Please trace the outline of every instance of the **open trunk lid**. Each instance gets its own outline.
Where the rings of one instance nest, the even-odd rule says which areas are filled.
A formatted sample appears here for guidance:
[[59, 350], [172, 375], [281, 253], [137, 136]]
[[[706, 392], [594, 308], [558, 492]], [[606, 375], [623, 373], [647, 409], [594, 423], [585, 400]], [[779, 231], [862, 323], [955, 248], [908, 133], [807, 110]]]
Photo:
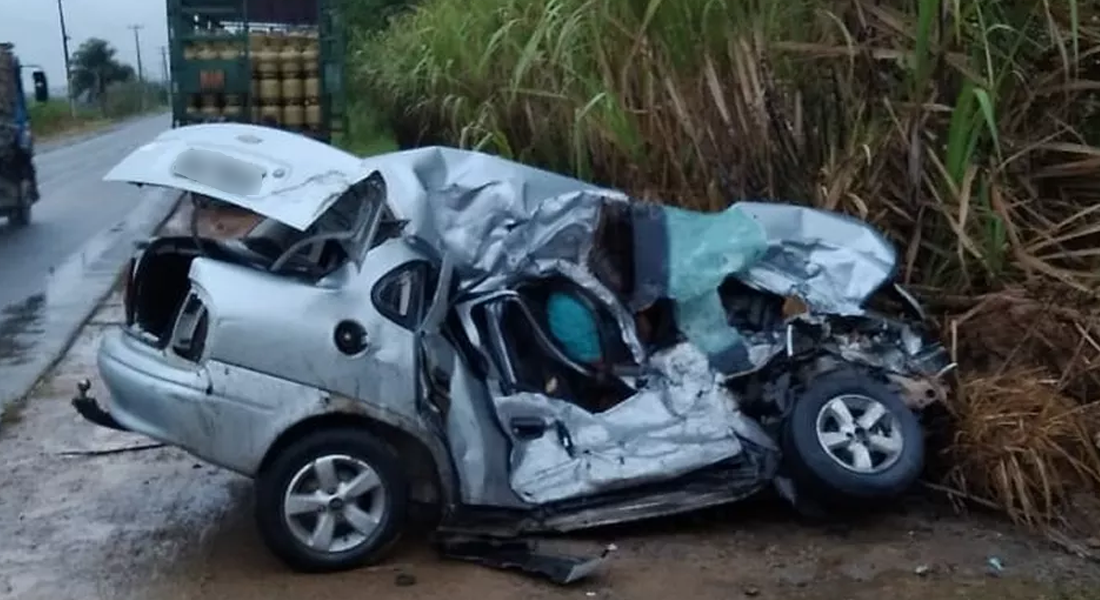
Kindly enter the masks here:
[[240, 124], [220, 123], [187, 126], [168, 130], [127, 156], [104, 176], [104, 181], [119, 181], [172, 188], [207, 196], [254, 212], [300, 230], [308, 229], [349, 187], [371, 174], [363, 166], [360, 158], [331, 146], [303, 136], [266, 127]]

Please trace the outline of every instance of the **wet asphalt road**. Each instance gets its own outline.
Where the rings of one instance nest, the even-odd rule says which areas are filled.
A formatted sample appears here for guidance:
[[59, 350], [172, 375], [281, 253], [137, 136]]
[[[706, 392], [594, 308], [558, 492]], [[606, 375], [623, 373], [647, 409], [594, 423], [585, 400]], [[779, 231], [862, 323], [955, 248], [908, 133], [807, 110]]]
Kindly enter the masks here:
[[171, 122], [166, 114], [128, 123], [116, 131], [57, 148], [47, 148], [35, 157], [42, 199], [33, 208], [31, 226], [19, 229], [13, 228], [0, 217], [0, 309], [8, 307], [44, 290], [49, 272], [86, 243], [92, 236], [124, 219], [137, 205], [142, 192], [128, 186], [100, 181], [101, 177], [122, 157], [168, 127]]
[[85, 318], [111, 288], [122, 265], [132, 253], [133, 242], [148, 236], [170, 211], [179, 194], [102, 181], [102, 176], [120, 159], [167, 128], [171, 122], [166, 114], [129, 121], [101, 134], [65, 142], [55, 142], [41, 146], [35, 160], [42, 199], [34, 206], [29, 227], [15, 228], [0, 217], [0, 408], [23, 396], [62, 351]]

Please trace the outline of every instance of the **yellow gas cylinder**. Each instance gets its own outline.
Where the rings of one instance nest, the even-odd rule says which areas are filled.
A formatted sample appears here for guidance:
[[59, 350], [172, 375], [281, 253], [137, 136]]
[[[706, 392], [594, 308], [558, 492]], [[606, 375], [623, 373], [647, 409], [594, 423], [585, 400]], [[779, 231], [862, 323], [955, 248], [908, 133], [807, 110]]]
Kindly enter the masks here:
[[315, 74], [311, 76], [307, 76], [303, 81], [303, 97], [306, 99], [316, 99], [320, 97], [320, 83], [318, 78]]
[[249, 52], [253, 53], [262, 48], [267, 47], [267, 36], [266, 32], [258, 30], [251, 30], [248, 34]]
[[302, 126], [304, 118], [304, 113], [303, 106], [298, 103], [288, 103], [283, 108], [283, 124], [289, 127], [298, 128]]
[[219, 55], [222, 60], [236, 60], [242, 56], [243, 56], [243, 49], [238, 40], [226, 40], [222, 42]]
[[301, 51], [297, 46], [292, 43], [286, 43], [280, 52], [278, 57], [280, 73], [285, 77], [290, 77], [298, 75], [302, 69], [302, 56]]
[[314, 129], [319, 128], [321, 124], [321, 108], [319, 104], [315, 102], [311, 102], [306, 105], [305, 110], [305, 122], [307, 126]]
[[281, 108], [276, 104], [266, 104], [262, 106], [260, 113], [260, 118], [261, 122], [267, 119], [273, 119], [276, 125], [281, 124]]
[[287, 101], [293, 101], [297, 102], [302, 100], [303, 92], [303, 80], [296, 75], [285, 75], [281, 83], [282, 98]]
[[302, 34], [301, 53], [301, 58], [304, 72], [309, 75], [318, 73], [319, 67], [319, 43], [316, 31], [311, 31]]
[[222, 115], [232, 118], [239, 118], [242, 112], [240, 97], [236, 95], [226, 95], [225, 100], [225, 105], [222, 110]]
[[248, 37], [248, 47], [251, 65], [253, 72], [258, 73], [260, 69], [260, 63], [259, 56], [267, 49], [267, 43], [266, 34], [261, 31], [250, 31]]
[[213, 41], [206, 40], [199, 40], [194, 43], [197, 47], [196, 58], [200, 60], [210, 60], [218, 58], [218, 52]]
[[264, 77], [260, 82], [260, 90], [259, 97], [262, 103], [266, 104], [278, 102], [281, 96], [280, 81], [273, 77]]
[[264, 35], [262, 44], [252, 50], [254, 69], [264, 76], [271, 76], [276, 74], [278, 70], [277, 60], [279, 55], [274, 48], [275, 38], [269, 35]]

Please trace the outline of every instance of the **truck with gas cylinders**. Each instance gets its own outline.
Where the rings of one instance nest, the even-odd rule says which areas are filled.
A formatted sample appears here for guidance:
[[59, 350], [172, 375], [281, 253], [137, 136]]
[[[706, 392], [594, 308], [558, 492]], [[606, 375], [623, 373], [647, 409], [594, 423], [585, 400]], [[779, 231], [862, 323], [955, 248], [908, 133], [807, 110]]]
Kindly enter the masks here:
[[168, 0], [167, 8], [172, 96], [173, 127], [204, 122], [238, 122], [273, 126], [329, 142], [346, 129], [344, 89], [344, 33], [339, 16], [338, 0]]

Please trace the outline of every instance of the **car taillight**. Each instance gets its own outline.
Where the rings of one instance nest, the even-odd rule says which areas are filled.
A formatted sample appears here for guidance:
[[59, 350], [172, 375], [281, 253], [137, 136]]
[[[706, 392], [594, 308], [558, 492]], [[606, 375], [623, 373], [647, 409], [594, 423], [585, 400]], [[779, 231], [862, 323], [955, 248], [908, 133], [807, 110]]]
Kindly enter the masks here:
[[134, 280], [134, 276], [136, 264], [136, 257], [132, 257], [127, 263], [126, 270], [124, 274], [123, 291], [123, 300], [125, 315], [125, 321], [127, 326], [131, 325], [134, 320], [134, 297], [135, 291]]

